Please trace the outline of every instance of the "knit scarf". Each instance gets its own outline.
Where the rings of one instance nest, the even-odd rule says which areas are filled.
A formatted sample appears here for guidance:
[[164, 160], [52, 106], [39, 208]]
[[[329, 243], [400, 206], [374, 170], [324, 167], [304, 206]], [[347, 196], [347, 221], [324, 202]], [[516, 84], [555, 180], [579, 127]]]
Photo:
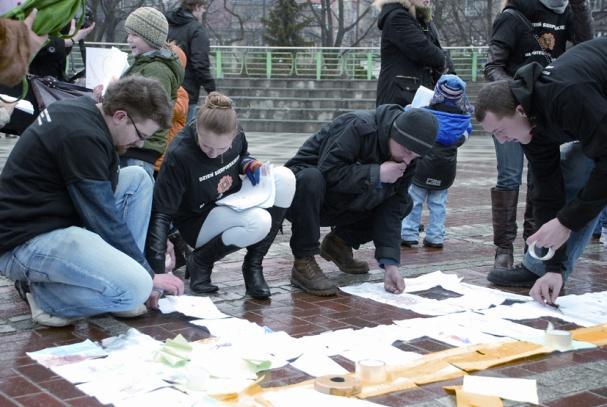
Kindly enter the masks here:
[[543, 5], [551, 10], [557, 14], [563, 14], [563, 13], [568, 5], [568, 0], [540, 0], [540, 1]]

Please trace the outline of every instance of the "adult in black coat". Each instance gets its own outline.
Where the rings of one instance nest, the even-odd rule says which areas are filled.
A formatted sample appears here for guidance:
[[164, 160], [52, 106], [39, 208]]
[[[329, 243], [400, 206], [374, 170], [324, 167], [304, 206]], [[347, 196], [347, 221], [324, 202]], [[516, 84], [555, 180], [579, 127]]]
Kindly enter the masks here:
[[439, 42], [437, 30], [431, 20], [431, 0], [376, 0], [373, 5], [381, 11], [378, 20], [378, 28], [382, 31], [381, 44], [381, 69], [378, 81], [376, 105], [389, 104], [398, 104], [402, 106], [410, 104], [417, 88], [421, 85], [433, 90], [436, 81], [442, 74], [447, 72], [454, 73], [450, 59], [441, 47]]
[[[607, 38], [599, 38], [576, 45], [545, 68], [535, 62], [518, 69], [513, 81], [502, 80], [486, 84], [478, 94], [475, 114], [485, 131], [491, 133], [500, 143], [515, 142], [522, 144], [524, 152], [534, 172], [535, 188], [533, 192], [534, 217], [540, 229], [527, 239], [527, 243], [552, 249], [556, 254], [545, 262], [545, 274], [536, 280], [530, 293], [537, 301], [553, 303], [559, 295], [566, 273], [573, 268], [576, 257], [580, 255], [590, 238], [597, 216], [607, 204], [607, 190], [604, 185], [607, 174], [607, 47]], [[561, 145], [573, 141], [582, 159], [592, 160], [590, 174], [581, 174], [580, 159], [572, 155], [563, 160]], [[571, 191], [571, 185], [582, 178], [581, 189]], [[519, 275], [535, 274], [534, 270], [519, 268]]]
[[[285, 165], [294, 172], [296, 179], [296, 193], [286, 218], [292, 222], [291, 248], [295, 259], [290, 282], [309, 293], [322, 296], [336, 294], [337, 286], [323, 274], [314, 256], [319, 253], [326, 259], [334, 262], [343, 273], [362, 274], [369, 272], [368, 263], [353, 258], [352, 249], [372, 240], [375, 246], [375, 257], [384, 271], [384, 286], [387, 292], [400, 293], [404, 290], [404, 281], [398, 270], [400, 262], [400, 221], [412, 209], [407, 190], [414, 172], [416, 158], [422, 156], [430, 150], [438, 132], [438, 122], [431, 113], [422, 109], [413, 109], [407, 112], [397, 105], [382, 105], [374, 111], [355, 111], [341, 115], [308, 139]], [[320, 226], [334, 226], [332, 230], [319, 246]]]
[[166, 15], [169, 26], [168, 41], [175, 41], [187, 56], [183, 86], [189, 94], [188, 122], [193, 118], [196, 105], [198, 104], [201, 85], [208, 94], [216, 90], [215, 81], [211, 75], [209, 58], [210, 46], [208, 36], [200, 21], [205, 10], [204, 0], [181, 0], [180, 7], [176, 10]]

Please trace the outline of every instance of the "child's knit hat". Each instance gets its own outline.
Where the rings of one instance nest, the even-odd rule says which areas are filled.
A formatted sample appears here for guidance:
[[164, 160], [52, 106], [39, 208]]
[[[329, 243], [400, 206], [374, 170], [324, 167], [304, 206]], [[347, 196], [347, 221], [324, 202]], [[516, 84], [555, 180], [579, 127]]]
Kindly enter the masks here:
[[125, 22], [125, 30], [140, 37], [144, 40], [151, 46], [157, 49], [163, 48], [166, 44], [169, 26], [168, 22], [163, 14], [155, 8], [149, 7], [141, 7], [130, 13]]
[[435, 86], [434, 93], [430, 105], [437, 104], [441, 104], [439, 103], [450, 105], [459, 108], [464, 113], [472, 114], [474, 111], [474, 107], [470, 104], [466, 94], [466, 83], [456, 75], [446, 74], [440, 77]]

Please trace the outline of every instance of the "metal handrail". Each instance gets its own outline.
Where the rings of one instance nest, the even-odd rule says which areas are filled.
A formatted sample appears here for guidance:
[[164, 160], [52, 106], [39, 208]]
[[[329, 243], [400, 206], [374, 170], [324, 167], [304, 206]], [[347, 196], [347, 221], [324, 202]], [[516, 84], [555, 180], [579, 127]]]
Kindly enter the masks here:
[[[334, 79], [360, 79], [373, 80], [378, 77], [380, 66], [380, 49], [376, 47], [281, 47], [259, 46], [211, 46], [210, 56], [212, 72], [216, 78], [235, 77], [242, 76], [267, 79], [293, 77], [297, 78]], [[482, 68], [486, 59], [487, 47], [466, 46], [462, 47], [444, 47], [453, 60], [457, 73], [465, 80], [475, 82], [482, 73]], [[72, 52], [68, 60], [69, 71], [76, 72], [82, 68], [82, 59], [79, 53]], [[116, 47], [127, 52], [129, 46], [125, 43], [86, 42], [87, 47]]]

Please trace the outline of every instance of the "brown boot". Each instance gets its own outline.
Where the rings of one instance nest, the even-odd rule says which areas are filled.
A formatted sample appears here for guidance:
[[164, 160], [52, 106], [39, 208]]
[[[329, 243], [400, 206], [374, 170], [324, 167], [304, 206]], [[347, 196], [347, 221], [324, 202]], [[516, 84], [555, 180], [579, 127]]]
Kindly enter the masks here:
[[496, 250], [494, 266], [493, 270], [512, 269], [513, 265], [513, 243], [516, 237], [517, 230], [516, 217], [518, 198], [518, 190], [509, 191], [492, 188], [491, 190], [494, 243], [497, 247]]
[[337, 292], [337, 287], [331, 280], [326, 277], [315, 260], [314, 256], [306, 256], [308, 257], [295, 258], [291, 276], [291, 283], [295, 286], [300, 288], [306, 292], [314, 295], [325, 296], [335, 295]]
[[369, 272], [369, 266], [367, 262], [357, 260], [353, 258], [352, 248], [341, 238], [333, 231], [326, 235], [321, 244], [320, 250], [320, 254], [325, 260], [334, 262], [342, 272], [350, 274], [364, 274]]

